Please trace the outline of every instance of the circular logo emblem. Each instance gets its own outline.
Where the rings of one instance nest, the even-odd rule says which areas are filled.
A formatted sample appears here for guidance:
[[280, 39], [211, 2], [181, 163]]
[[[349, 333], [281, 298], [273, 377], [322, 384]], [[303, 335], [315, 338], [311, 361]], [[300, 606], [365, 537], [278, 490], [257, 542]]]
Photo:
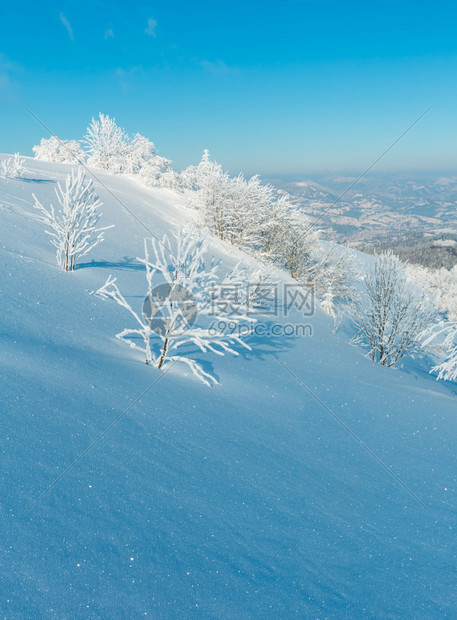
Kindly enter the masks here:
[[170, 332], [191, 327], [195, 321], [197, 313], [197, 308], [195, 300], [193, 296], [188, 289], [179, 284], [172, 284], [165, 283], [157, 286], [148, 293], [143, 302], [143, 315], [151, 330], [162, 336]]

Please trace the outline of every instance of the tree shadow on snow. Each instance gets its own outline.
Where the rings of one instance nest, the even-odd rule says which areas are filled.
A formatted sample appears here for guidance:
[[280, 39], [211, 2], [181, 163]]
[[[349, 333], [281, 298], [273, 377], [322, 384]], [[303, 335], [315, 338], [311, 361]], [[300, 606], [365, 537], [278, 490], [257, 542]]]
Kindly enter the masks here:
[[57, 180], [49, 179], [44, 179], [24, 178], [18, 178], [17, 180], [28, 183], [48, 184], [55, 184]]
[[430, 372], [431, 367], [436, 365], [437, 361], [425, 354], [415, 359], [407, 356], [396, 365], [388, 369], [390, 372], [397, 371], [407, 375], [416, 381], [422, 381], [424, 386], [418, 388], [427, 391], [431, 391], [440, 392], [444, 394], [449, 393], [457, 397], [457, 382], [442, 380], [437, 380], [437, 372]]
[[[225, 352], [224, 356], [228, 358], [242, 359], [248, 362], [253, 359], [266, 360], [271, 359], [273, 354], [280, 354], [290, 349], [299, 338], [295, 336], [285, 336], [281, 337], [277, 336], [253, 334], [242, 340], [251, 347], [251, 351], [236, 343], [231, 344], [232, 348], [237, 351], [239, 355], [235, 357], [229, 352]], [[219, 360], [224, 359], [216, 355], [212, 355], [210, 360], [200, 357], [201, 352], [196, 348], [191, 345], [182, 348], [180, 354], [193, 360], [199, 364], [205, 372], [211, 375], [219, 383], [221, 379], [217, 371]], [[189, 369], [184, 370], [190, 377], [194, 373]], [[274, 325], [271, 322], [270, 328]], [[184, 368], [186, 364], [181, 364]]]
[[[241, 338], [250, 348], [250, 350], [237, 343], [231, 343], [230, 345], [238, 354], [238, 359], [243, 359], [247, 361], [254, 359], [262, 360], [267, 360], [272, 357], [272, 354], [281, 354], [292, 348], [301, 337], [296, 335], [284, 335], [272, 336], [273, 329], [278, 323], [271, 321], [259, 321], [253, 326], [250, 334]], [[211, 356], [211, 361], [199, 357], [200, 350], [190, 345], [182, 348], [182, 354], [194, 360], [202, 366], [203, 370], [214, 376], [218, 382], [219, 378], [215, 370], [218, 365], [218, 361], [219, 355]], [[229, 352], [225, 352], [223, 356], [230, 357], [235, 357]], [[261, 333], [256, 333], [255, 328], [261, 326]]]
[[85, 263], [81, 263], [76, 266], [76, 270], [80, 269], [91, 268], [113, 269], [120, 270], [143, 270], [145, 269], [144, 265], [138, 262], [136, 258], [124, 256], [122, 260], [118, 261], [112, 261], [94, 260]]
[[236, 350], [247, 360], [255, 358], [262, 360], [266, 360], [274, 354], [278, 354], [283, 353], [292, 348], [303, 336], [293, 334], [275, 333], [275, 328], [282, 327], [281, 322], [269, 321], [262, 321], [261, 318], [257, 323], [253, 325], [253, 332], [243, 341], [252, 348], [250, 350], [240, 347]]

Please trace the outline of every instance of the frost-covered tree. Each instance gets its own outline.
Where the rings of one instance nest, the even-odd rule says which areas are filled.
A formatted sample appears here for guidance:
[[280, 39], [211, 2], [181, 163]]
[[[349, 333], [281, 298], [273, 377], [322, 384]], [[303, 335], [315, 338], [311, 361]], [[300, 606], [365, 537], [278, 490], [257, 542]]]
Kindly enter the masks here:
[[291, 228], [294, 224], [293, 220], [300, 215], [293, 213], [290, 202], [284, 194], [275, 200], [272, 190], [269, 195], [265, 196], [264, 207], [258, 210], [259, 216], [259, 235], [258, 254], [268, 261], [280, 265], [286, 266], [290, 246], [293, 242], [291, 232]]
[[127, 174], [139, 174], [143, 164], [155, 156], [156, 149], [154, 143], [147, 138], [138, 133], [131, 138], [126, 135], [125, 146], [124, 145], [125, 151], [121, 167], [121, 171]]
[[48, 139], [43, 138], [40, 143], [32, 148], [36, 159], [43, 161], [59, 163], [80, 164], [86, 162], [86, 155], [80, 143], [75, 140], [61, 140], [54, 136]]
[[319, 236], [318, 231], [313, 227], [301, 211], [287, 204], [287, 199], [284, 199], [287, 205], [284, 209], [283, 222], [278, 231], [280, 237], [275, 241], [278, 245], [278, 251], [282, 257], [284, 265], [292, 277], [298, 280], [305, 286], [309, 286], [311, 278], [306, 277], [307, 271], [311, 269], [314, 274], [314, 262], [310, 263], [310, 258], [313, 252], [317, 251]]
[[426, 347], [432, 344], [438, 344], [439, 348], [444, 351], [444, 360], [432, 368], [430, 372], [437, 372], [437, 379], [443, 379], [449, 381], [457, 381], [457, 322], [442, 321], [428, 328], [423, 334], [423, 346]]
[[447, 315], [450, 321], [457, 321], [457, 265], [449, 269], [443, 268], [433, 269], [414, 264], [407, 264], [406, 269], [406, 273], [409, 280], [417, 286], [422, 288], [432, 295], [435, 301], [437, 309]]
[[246, 297], [236, 299], [236, 314], [233, 310], [233, 299], [220, 299], [214, 291], [233, 290], [233, 284], [243, 278], [243, 271], [237, 268], [223, 279], [219, 279], [220, 264], [212, 259], [207, 266], [204, 257], [207, 246], [206, 237], [193, 238], [193, 230], [185, 232], [181, 229], [174, 237], [174, 243], [166, 235], [160, 244], [153, 238], [148, 244], [145, 240], [145, 258], [139, 259], [146, 267], [147, 295], [143, 313], [136, 312], [125, 299], [111, 275], [107, 281], [96, 293], [103, 297], [112, 299], [127, 310], [136, 321], [137, 327], [123, 330], [117, 337], [127, 341], [133, 348], [141, 350], [145, 356], [145, 362], [161, 369], [174, 362], [184, 363], [205, 384], [217, 383], [215, 377], [208, 373], [192, 356], [192, 346], [203, 352], [210, 352], [220, 355], [229, 352], [238, 356], [234, 344], [250, 349], [234, 328], [227, 333], [216, 326], [230, 322], [231, 326], [254, 321], [253, 317], [247, 317]]
[[314, 245], [310, 247], [308, 252], [303, 253], [297, 276], [298, 281], [306, 287], [312, 287], [317, 299], [326, 300], [325, 306], [329, 311], [331, 307], [335, 312], [335, 303], [342, 301], [348, 301], [354, 297], [355, 291], [354, 284], [356, 276], [352, 255], [348, 250], [328, 242], [324, 244], [315, 240]]
[[0, 176], [4, 177], [13, 178], [20, 178], [26, 173], [26, 169], [24, 165], [25, 159], [20, 157], [19, 153], [16, 154], [1, 162], [0, 167]]
[[388, 251], [376, 257], [364, 280], [364, 291], [353, 307], [353, 321], [358, 331], [353, 340], [368, 347], [371, 359], [389, 367], [406, 355], [419, 350], [421, 346], [421, 335], [433, 321], [436, 311], [423, 293], [414, 288], [407, 282], [403, 264], [392, 252]]
[[100, 113], [98, 121], [93, 118], [85, 136], [85, 141], [89, 155], [87, 163], [92, 166], [103, 168], [112, 172], [136, 175], [147, 185], [152, 186], [179, 188], [180, 184], [179, 175], [174, 171], [171, 161], [158, 155], [154, 143], [145, 137], [138, 133], [132, 137], [123, 129], [116, 124], [115, 119]]
[[196, 166], [190, 166], [181, 173], [181, 179], [183, 186], [194, 191], [190, 204], [200, 212], [200, 221], [203, 226], [208, 228], [214, 234], [223, 239], [221, 222], [223, 215], [224, 204], [223, 204], [225, 189], [229, 177], [223, 173], [222, 168], [218, 163], [211, 161], [208, 150], [205, 149], [200, 163]]
[[197, 191], [203, 188], [206, 185], [208, 177], [211, 185], [211, 180], [214, 176], [218, 176], [222, 174], [222, 168], [218, 163], [211, 161], [209, 151], [205, 148], [201, 160], [197, 166], [192, 165], [181, 172], [182, 182], [183, 186], [189, 189]]
[[145, 185], [159, 187], [168, 187], [174, 189], [178, 189], [180, 185], [180, 177], [173, 169], [171, 160], [169, 160], [156, 154], [155, 154], [144, 162], [138, 172], [139, 177]]
[[278, 197], [272, 186], [267, 184], [263, 184], [258, 176], [247, 179], [241, 174], [234, 178], [227, 177], [225, 183], [225, 189], [223, 197], [225, 202], [224, 209], [224, 216], [221, 222], [221, 227], [224, 239], [232, 244], [245, 249], [250, 249], [259, 254], [262, 245], [261, 232], [265, 218], [271, 217], [269, 213]]
[[80, 167], [77, 172], [73, 171], [66, 178], [65, 185], [57, 184], [56, 193], [58, 204], [57, 210], [51, 203], [49, 208], [44, 207], [37, 198], [33, 195], [35, 202], [34, 207], [41, 212], [40, 219], [48, 228], [47, 233], [56, 249], [56, 256], [59, 267], [66, 271], [74, 270], [79, 258], [87, 254], [97, 245], [104, 240], [104, 231], [114, 226], [96, 227], [101, 215], [100, 210], [101, 202], [95, 192], [92, 180], [85, 177]]
[[182, 189], [180, 175], [172, 168], [171, 161], [169, 167], [162, 172], [160, 176], [157, 184], [161, 187], [167, 188], [180, 191]]
[[259, 220], [260, 212], [263, 208], [267, 210], [270, 200], [271, 186], [262, 185], [258, 176], [247, 180], [241, 174], [234, 178], [223, 172], [222, 167], [216, 162], [211, 160], [209, 153], [206, 149], [198, 166], [191, 166], [181, 173], [182, 184], [186, 187], [194, 190], [191, 205], [199, 211], [201, 224], [222, 240], [243, 248], [252, 250], [259, 246], [261, 224]]
[[336, 314], [335, 309], [334, 298], [332, 289], [331, 284], [325, 293], [324, 293], [322, 301], [322, 307], [325, 312], [330, 316], [336, 320]]
[[128, 154], [130, 141], [126, 132], [116, 124], [115, 119], [101, 113], [100, 112], [98, 121], [93, 117], [84, 139], [88, 153], [88, 165], [116, 172], [121, 172], [126, 163], [126, 158]]
[[200, 163], [196, 166], [190, 166], [181, 173], [181, 180], [184, 187], [195, 190], [190, 204], [200, 212], [200, 223], [221, 239], [237, 245], [242, 245], [240, 231], [245, 229], [244, 221], [248, 213], [246, 197], [246, 183], [242, 175], [231, 179], [228, 174], [223, 172], [222, 167], [216, 162], [211, 160], [209, 151], [205, 149]]

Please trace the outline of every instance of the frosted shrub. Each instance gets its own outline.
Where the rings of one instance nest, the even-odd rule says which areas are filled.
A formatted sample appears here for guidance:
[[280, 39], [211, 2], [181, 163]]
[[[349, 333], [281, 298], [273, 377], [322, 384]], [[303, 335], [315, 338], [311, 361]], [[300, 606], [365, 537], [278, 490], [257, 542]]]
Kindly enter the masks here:
[[20, 157], [19, 153], [16, 154], [1, 162], [0, 167], [0, 176], [4, 177], [13, 178], [18, 178], [22, 177], [26, 173], [26, 169], [24, 165], [25, 159]]
[[433, 269], [413, 264], [408, 264], [405, 269], [408, 278], [411, 282], [427, 291], [434, 297], [437, 309], [447, 315], [450, 321], [457, 322], [457, 265], [448, 270], [444, 268]]
[[424, 332], [424, 337], [423, 346], [426, 347], [433, 342], [441, 344], [441, 349], [444, 349], [444, 360], [432, 368], [430, 372], [437, 372], [437, 379], [443, 379], [449, 381], [457, 381], [457, 323], [445, 321], [439, 323], [434, 325]]
[[140, 171], [143, 164], [155, 156], [155, 148], [154, 143], [138, 133], [131, 139], [126, 133], [123, 147], [124, 151], [122, 156], [123, 160], [120, 167], [122, 172], [129, 174], [138, 174]]
[[[219, 283], [219, 287], [231, 286], [245, 276], [245, 271], [237, 269], [220, 281], [218, 275], [220, 264], [213, 261], [206, 267], [204, 257], [207, 246], [205, 238], [192, 239], [192, 230], [185, 232], [181, 229], [174, 237], [173, 243], [166, 235], [160, 244], [154, 238], [148, 244], [145, 240], [145, 258], [137, 259], [146, 266], [147, 295], [142, 315], [134, 310], [122, 295], [114, 278], [110, 275], [106, 283], [96, 293], [104, 298], [111, 298], [128, 311], [137, 324], [136, 328], [123, 330], [117, 337], [128, 342], [130, 346], [143, 352], [146, 363], [163, 369], [177, 361], [184, 364], [207, 386], [217, 383], [216, 378], [205, 370], [192, 356], [192, 345], [201, 351], [222, 355], [227, 352], [238, 355], [233, 346], [238, 345], [250, 349], [233, 328], [226, 334], [214, 327], [214, 323], [229, 322], [232, 326], [244, 321], [254, 321], [247, 314], [247, 302], [245, 298], [237, 300], [237, 313], [233, 314], [230, 303], [218, 308], [216, 321], [210, 322], [209, 318], [214, 311], [214, 297], [215, 283]], [[156, 274], [160, 280], [153, 281]]]
[[408, 285], [402, 262], [389, 251], [376, 257], [364, 281], [365, 289], [362, 295], [353, 308], [353, 320], [358, 330], [354, 340], [368, 347], [371, 359], [389, 367], [393, 365], [404, 356], [419, 350], [421, 346], [421, 335], [432, 323], [436, 312], [424, 294]]
[[100, 114], [98, 120], [92, 118], [91, 122], [87, 130], [84, 141], [87, 147], [88, 155], [88, 165], [116, 172], [121, 172], [126, 163], [125, 160], [128, 150], [129, 138], [125, 131], [117, 125], [114, 118], [111, 118], [107, 115]]
[[63, 187], [58, 183], [56, 190], [58, 205], [57, 209], [51, 204], [47, 210], [34, 195], [35, 202], [34, 207], [41, 212], [40, 220], [47, 225], [46, 233], [51, 237], [51, 243], [56, 247], [56, 256], [59, 267], [66, 271], [74, 270], [79, 258], [85, 255], [89, 252], [104, 239], [104, 231], [113, 226], [101, 228], [96, 226], [101, 215], [100, 210], [101, 202], [95, 193], [92, 180], [85, 177], [80, 167], [77, 172], [73, 172], [67, 176]]
[[58, 163], [80, 164], [85, 162], [86, 156], [80, 143], [75, 140], [61, 140], [53, 136], [48, 139], [43, 138], [40, 143], [40, 144], [33, 147], [33, 151], [37, 160]]
[[156, 154], [144, 161], [138, 173], [145, 185], [159, 187], [168, 187], [174, 189], [178, 188], [180, 185], [180, 179], [178, 174], [173, 170], [171, 161]]
[[102, 168], [111, 172], [138, 175], [146, 185], [176, 188], [180, 185], [179, 175], [173, 170], [171, 161], [158, 155], [154, 143], [138, 133], [132, 137], [123, 129], [117, 125], [115, 119], [101, 113], [98, 120], [93, 118], [87, 130], [85, 141], [89, 155], [87, 163], [91, 166]]

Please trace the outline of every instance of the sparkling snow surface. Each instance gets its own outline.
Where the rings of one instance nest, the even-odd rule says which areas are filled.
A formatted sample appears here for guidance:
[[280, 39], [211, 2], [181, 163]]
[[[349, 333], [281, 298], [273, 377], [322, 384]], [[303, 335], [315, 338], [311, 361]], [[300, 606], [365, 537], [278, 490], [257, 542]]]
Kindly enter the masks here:
[[[44, 205], [53, 199], [56, 180], [62, 180], [71, 166], [25, 160], [29, 173], [21, 180], [0, 179], [0, 312], [1, 414], [0, 610], [5, 617], [53, 618], [190, 617], [216, 618], [361, 617], [422, 617], [455, 616], [457, 608], [457, 481], [457, 386], [434, 381], [423, 362], [407, 359], [401, 369], [387, 369], [369, 362], [344, 329], [332, 337], [332, 320], [319, 309], [311, 320], [313, 337], [251, 338], [252, 352], [240, 349], [240, 357], [196, 354], [221, 384], [210, 389], [177, 365], [31, 509], [27, 509], [161, 374], [114, 336], [130, 324], [130, 317], [119, 305], [88, 295], [113, 274], [130, 302], [140, 310], [145, 288], [144, 269], [134, 259], [143, 252], [144, 229], [95, 181], [95, 186], [103, 202], [101, 225], [116, 224], [73, 274], [61, 272], [55, 264], [54, 250], [32, 207], [32, 191]], [[131, 179], [100, 174], [104, 182], [158, 237], [191, 218], [185, 198], [169, 190], [146, 189]], [[273, 353], [430, 509], [429, 513], [277, 362]], [[213, 241], [212, 250], [230, 269], [243, 254]]]

